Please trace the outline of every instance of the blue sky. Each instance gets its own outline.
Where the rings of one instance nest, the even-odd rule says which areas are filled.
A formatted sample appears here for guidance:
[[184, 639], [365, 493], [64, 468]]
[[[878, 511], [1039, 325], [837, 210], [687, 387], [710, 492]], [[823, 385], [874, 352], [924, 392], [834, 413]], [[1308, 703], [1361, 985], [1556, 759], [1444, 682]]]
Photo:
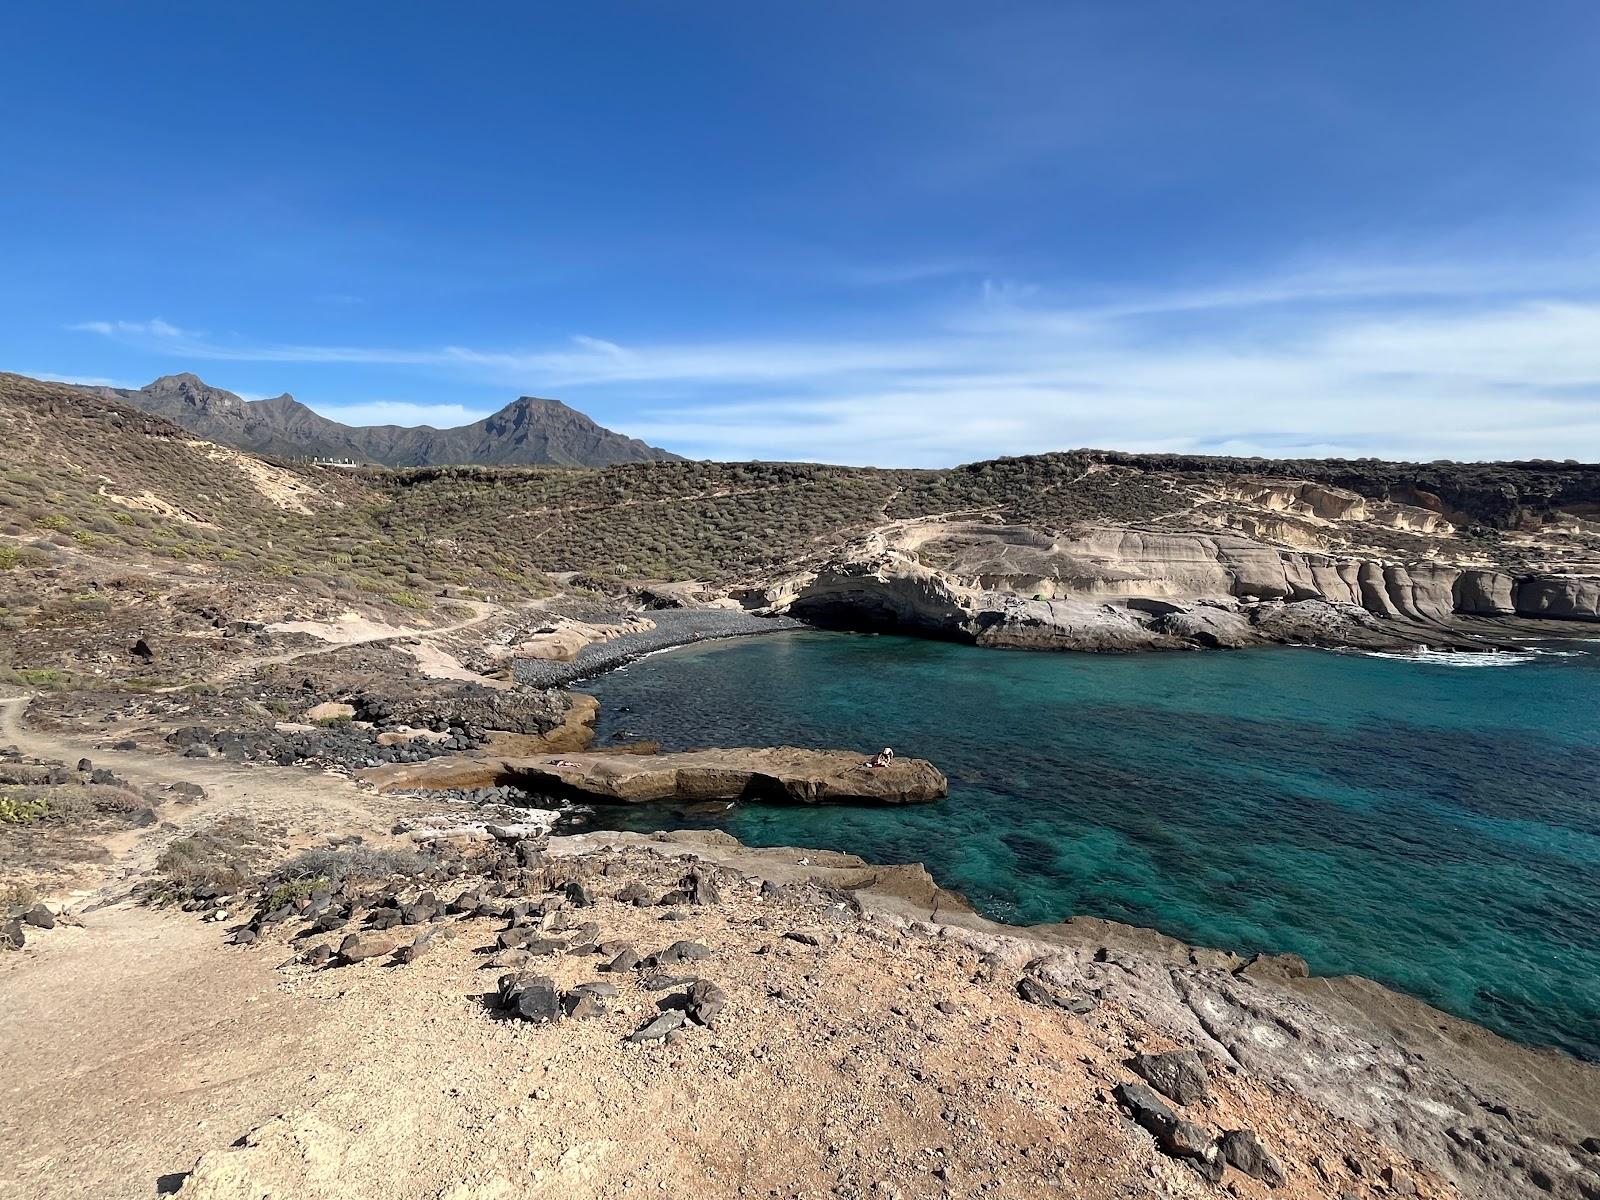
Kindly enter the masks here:
[[931, 465], [1072, 446], [1420, 457], [1600, 457], [1600, 14], [1592, 2], [1106, 3], [750, 3], [95, 5], [56, 0], [0, 14], [0, 370], [134, 386], [181, 369], [251, 397], [287, 392], [341, 421], [461, 424], [526, 393], [559, 397], [617, 428], [692, 455]]

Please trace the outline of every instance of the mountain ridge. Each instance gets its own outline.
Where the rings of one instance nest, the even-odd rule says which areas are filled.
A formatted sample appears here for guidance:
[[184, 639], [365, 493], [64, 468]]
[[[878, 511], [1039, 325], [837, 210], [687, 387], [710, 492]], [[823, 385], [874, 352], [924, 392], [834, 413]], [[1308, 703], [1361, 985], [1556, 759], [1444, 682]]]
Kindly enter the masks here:
[[524, 395], [482, 420], [458, 427], [380, 425], [352, 427], [322, 416], [287, 393], [251, 402], [186, 372], [158, 378], [141, 389], [84, 386], [79, 389], [165, 418], [203, 438], [252, 453], [278, 457], [330, 459], [393, 467], [464, 465], [538, 465], [601, 467], [630, 462], [680, 461], [682, 457], [609, 429], [560, 401]]

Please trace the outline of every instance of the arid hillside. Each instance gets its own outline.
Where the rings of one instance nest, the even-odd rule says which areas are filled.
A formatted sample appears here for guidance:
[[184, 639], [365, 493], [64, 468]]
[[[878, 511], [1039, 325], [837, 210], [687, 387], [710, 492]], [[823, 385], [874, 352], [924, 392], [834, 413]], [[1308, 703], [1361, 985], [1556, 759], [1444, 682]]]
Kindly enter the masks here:
[[[1364, 498], [1372, 510], [1362, 536], [1395, 554], [1436, 552], [1441, 538], [1493, 562], [1516, 560], [1531, 535], [1583, 536], [1600, 505], [1600, 466], [1550, 463], [1408, 464], [1361, 460], [1249, 460], [1079, 450], [989, 461], [948, 470], [888, 470], [780, 463], [653, 462], [587, 469], [462, 467], [341, 470], [261, 458], [202, 441], [178, 426], [105, 396], [12, 375], [0, 375], [0, 429], [9, 451], [0, 469], [0, 530], [95, 550], [271, 573], [336, 576], [363, 592], [401, 590], [367, 572], [426, 566], [429, 558], [450, 557], [451, 581], [469, 586], [475, 573], [515, 587], [536, 583], [525, 572], [576, 572], [745, 582], [831, 554], [848, 538], [888, 521], [950, 514], [1062, 531], [1093, 523], [1242, 528], [1250, 516], [1345, 518], [1272, 486], [1275, 481], [1314, 482]], [[1259, 523], [1244, 530], [1272, 542], [1274, 530]]]
[[[634, 462], [598, 470], [543, 467], [342, 468], [260, 457], [203, 440], [168, 421], [86, 390], [0, 374], [0, 636], [13, 668], [61, 669], [61, 647], [113, 613], [118, 637], [170, 624], [175, 603], [205, 622], [360, 615], [458, 621], [472, 601], [516, 602], [560, 592], [621, 599], [666, 582], [698, 581], [709, 595], [780, 604], [809, 588], [796, 612], [874, 624], [881, 620], [1001, 644], [1060, 644], [1059, 628], [1085, 625], [1078, 601], [1102, 608], [1138, 599], [1323, 600], [1403, 617], [1451, 612], [1588, 617], [1600, 553], [1600, 468], [1557, 463], [1407, 464], [1372, 461], [1274, 461], [1072, 451], [983, 462], [948, 470], [887, 470], [786, 463]], [[1107, 638], [1066, 643], [1077, 648], [1237, 643], [1263, 634], [1139, 609]], [[999, 634], [990, 615], [1013, 601], [1054, 601], [1059, 611], [1009, 612]], [[1264, 635], [1269, 641], [1323, 636], [1299, 619]], [[885, 607], [878, 584], [904, 592], [909, 575], [919, 597]], [[965, 596], [949, 620], [922, 591]], [[865, 562], [877, 583], [861, 587]]]

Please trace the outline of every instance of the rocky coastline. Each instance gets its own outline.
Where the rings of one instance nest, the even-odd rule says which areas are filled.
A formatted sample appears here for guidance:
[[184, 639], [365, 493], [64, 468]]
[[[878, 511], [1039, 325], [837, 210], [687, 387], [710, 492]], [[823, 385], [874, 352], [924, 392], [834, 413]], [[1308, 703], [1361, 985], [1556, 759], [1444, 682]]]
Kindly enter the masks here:
[[610, 640], [592, 642], [578, 650], [570, 660], [518, 656], [512, 668], [517, 683], [532, 688], [564, 687], [616, 668], [648, 654], [710, 640], [750, 636], [806, 627], [802, 621], [779, 614], [754, 615], [733, 607], [664, 609], [648, 613], [652, 628], [627, 632]]
[[785, 803], [913, 804], [934, 801], [948, 795], [948, 780], [931, 762], [903, 756], [876, 766], [857, 752], [789, 747], [714, 748], [661, 754], [653, 742], [644, 748], [515, 758], [484, 756], [442, 759], [414, 766], [379, 767], [361, 773], [380, 790], [477, 787], [509, 784], [526, 792], [592, 803], [632, 805], [662, 802], [755, 801]]
[[[944, 1089], [918, 1101], [920, 1140], [944, 1138], [961, 1179], [997, 1174], [1036, 1194], [1068, 1160], [1035, 1160], [1013, 1133], [983, 1125], [998, 1103], [992, 1083], [1018, 1068], [1005, 1046], [1045, 1044], [1028, 1051], [1036, 1068], [1000, 1086], [1010, 1095], [1044, 1097], [1049, 1140], [1125, 1184], [1131, 1168], [1176, 1196], [1209, 1196], [1216, 1180], [1240, 1195], [1593, 1199], [1600, 1194], [1600, 1069], [1513, 1043], [1361, 978], [1316, 978], [1294, 956], [1245, 956], [1190, 946], [1154, 931], [1080, 918], [1024, 929], [989, 922], [918, 866], [877, 865], [839, 852], [752, 848], [718, 832], [547, 836], [547, 822], [512, 822], [501, 810], [520, 797], [495, 790], [474, 822], [437, 793], [352, 789], [349, 780], [321, 772], [277, 772], [225, 752], [197, 757], [95, 747], [90, 777], [102, 770], [127, 787], [141, 778], [204, 780], [155, 809], [154, 831], [187, 805], [250, 804], [271, 794], [262, 817], [300, 811], [318, 847], [302, 873], [265, 866], [245, 885], [188, 884], [175, 896], [200, 927], [230, 936], [223, 954], [257, 955], [289, 991], [321, 997], [335, 1044], [440, 1038], [455, 1074], [488, 1072], [495, 1088], [505, 1063], [565, 1062], [560, 1081], [635, 1078], [632, 1055], [719, 1055], [728, 1045], [775, 1097], [814, 1085], [818, 1038], [841, 1063], [851, 1096], [865, 1079], [914, 1094], [965, 1011], [984, 1019], [962, 1029]], [[313, 1170], [295, 1148], [305, 1140], [338, 1155], [374, 1151], [294, 1080], [284, 1115], [202, 1155], [183, 1191], [198, 1197], [236, 1194], [241, 1186], [295, 1193]], [[484, 731], [474, 756], [389, 764], [384, 771], [441, 771], [455, 763], [481, 770], [497, 738], [536, 739], [585, 728], [593, 704], [563, 708], [558, 693], [496, 693], [496, 722], [525, 732]], [[488, 698], [473, 686], [446, 685], [409, 705], [352, 692], [351, 715], [418, 725], [441, 724]], [[461, 1012], [461, 982], [487, 961], [504, 975], [477, 1023]], [[890, 1170], [902, 1195], [964, 1193], [896, 1157]], [[546, 756], [595, 768], [617, 760], [651, 774], [653, 755], [591, 754], [574, 746]], [[73, 936], [75, 914], [58, 901], [45, 906], [67, 931], [29, 926], [25, 939], [46, 949]], [[318, 884], [348, 857], [378, 878], [338, 889]], [[585, 1119], [613, 1138], [649, 1136], [601, 1108]], [[65, 760], [83, 745], [31, 734], [19, 724], [8, 731]], [[295, 664], [301, 705], [322, 700], [321, 681], [308, 665]], [[863, 1181], [843, 1166], [817, 1194], [861, 1194]], [[427, 1091], [429, 1062], [408, 1063], [402, 1093]], [[397, 1091], [378, 1080], [346, 1091], [368, 1106]], [[834, 1055], [842, 1031], [866, 1022], [862, 1048]], [[440, 1114], [413, 1105], [396, 1114], [398, 1128]], [[33, 1071], [34, 1089], [54, 1111], [47, 1072]], [[552, 1178], [571, 1181], [557, 1154]], [[338, 1003], [355, 987], [364, 1002]]]
[[1031, 527], [965, 522], [911, 522], [877, 531], [819, 568], [748, 595], [755, 611], [792, 616], [823, 627], [896, 631], [992, 647], [1090, 651], [1215, 648], [1286, 644], [1383, 649], [1406, 648], [1499, 649], [1507, 637], [1562, 637], [1600, 621], [1600, 575], [1588, 573], [1525, 573], [1436, 562], [1406, 563], [1289, 550], [1236, 534], [1105, 527], [1080, 536], [1059, 536]]
[[[1600, 1068], [1552, 1050], [1520, 1045], [1363, 977], [1312, 975], [1298, 955], [1253, 955], [1193, 946], [1157, 931], [1084, 916], [1046, 925], [1015, 927], [985, 919], [958, 894], [941, 888], [920, 864], [883, 865], [840, 852], [788, 847], [752, 848], [718, 830], [649, 834], [589, 833], [551, 839], [551, 855], [577, 857], [641, 847], [687, 856], [777, 887], [805, 883], [837, 889], [864, 918], [905, 933], [960, 944], [1052, 990], [1029, 998], [1049, 1006], [1053, 996], [1079, 996], [1086, 1012], [1107, 1001], [1126, 1008], [1163, 1036], [1216, 1062], [1313, 1100], [1441, 1176], [1473, 1200], [1534, 1196], [1592, 1200], [1600, 1190]], [[1405, 1184], [1381, 1183], [1384, 1195], [1415, 1195]]]

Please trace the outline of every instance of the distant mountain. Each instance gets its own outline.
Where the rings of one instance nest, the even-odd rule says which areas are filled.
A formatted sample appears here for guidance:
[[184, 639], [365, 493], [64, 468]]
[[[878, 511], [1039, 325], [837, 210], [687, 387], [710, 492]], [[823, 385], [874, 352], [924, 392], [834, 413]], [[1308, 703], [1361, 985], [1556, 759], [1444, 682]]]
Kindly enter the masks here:
[[555, 400], [524, 396], [482, 421], [454, 428], [383, 426], [351, 427], [321, 416], [289, 395], [249, 402], [232, 393], [209, 385], [191, 373], [164, 376], [139, 390], [96, 387], [82, 389], [163, 417], [205, 439], [257, 454], [295, 458], [313, 457], [394, 466], [469, 465], [546, 465], [600, 467], [626, 462], [681, 461], [681, 457], [600, 426], [581, 413]]

